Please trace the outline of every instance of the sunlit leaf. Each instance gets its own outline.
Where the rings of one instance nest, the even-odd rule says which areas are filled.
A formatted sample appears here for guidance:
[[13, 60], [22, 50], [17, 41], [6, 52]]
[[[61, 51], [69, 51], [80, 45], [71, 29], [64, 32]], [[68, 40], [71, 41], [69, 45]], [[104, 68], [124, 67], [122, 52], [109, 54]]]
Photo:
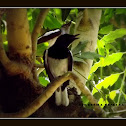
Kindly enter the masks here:
[[109, 26], [102, 27], [99, 31], [100, 34], [107, 34], [111, 31], [113, 30], [113, 25], [107, 25]]
[[106, 42], [104, 43], [110, 43], [115, 41], [115, 39], [123, 37], [125, 34], [126, 36], [126, 29], [124, 28], [120, 28], [122, 29], [118, 29], [114, 31], [112, 31], [108, 34], [103, 37], [102, 40]]
[[98, 102], [99, 106], [102, 108], [106, 105], [104, 104], [108, 104], [109, 103], [102, 98], [100, 98]]
[[[120, 75], [120, 73], [116, 74], [112, 74], [104, 79], [103, 81], [96, 85], [96, 88], [100, 90], [102, 87], [107, 88], [110, 86], [112, 86], [118, 79]], [[92, 93], [93, 94], [95, 94], [97, 91], [94, 87]]]
[[109, 94], [109, 96], [113, 101], [116, 95], [116, 90], [115, 90], [113, 92], [112, 90]]
[[49, 81], [44, 77], [39, 77], [39, 81], [42, 86], [46, 87], [49, 83]]
[[101, 61], [101, 66], [104, 67], [109, 65], [113, 65], [113, 64], [121, 59], [123, 54], [125, 53], [119, 52], [118, 53], [114, 53], [105, 57], [106, 58], [101, 58], [100, 63]]
[[53, 10], [57, 19], [61, 22], [62, 22], [62, 10], [59, 8], [53, 8]]
[[89, 103], [89, 101], [87, 97], [83, 95], [81, 98], [81, 99], [83, 102], [83, 104], [85, 104]]
[[103, 40], [99, 40], [98, 38], [97, 42], [98, 52], [99, 54], [104, 56], [105, 54], [105, 48], [104, 45], [105, 47], [105, 42]]
[[42, 56], [44, 52], [48, 47], [49, 44], [46, 42], [45, 43], [41, 43], [37, 45], [37, 54], [35, 55], [39, 56]]
[[99, 62], [97, 62], [93, 65], [91, 69], [90, 74], [94, 72], [99, 68], [97, 67], [103, 67], [111, 65], [113, 65], [113, 64], [121, 59], [124, 53], [120, 52], [116, 53], [114, 53], [105, 57], [105, 58], [102, 57]]

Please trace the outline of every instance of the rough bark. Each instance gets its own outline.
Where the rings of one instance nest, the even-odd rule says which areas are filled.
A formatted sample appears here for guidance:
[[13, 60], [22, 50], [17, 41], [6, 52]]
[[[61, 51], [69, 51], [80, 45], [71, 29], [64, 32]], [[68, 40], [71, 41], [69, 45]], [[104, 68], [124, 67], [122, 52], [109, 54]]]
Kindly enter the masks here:
[[29, 26], [27, 18], [27, 10], [25, 9], [8, 9], [7, 12], [7, 20], [8, 40], [9, 54], [14, 55], [13, 53], [20, 55], [21, 58], [23, 56], [28, 57], [30, 58], [32, 53], [32, 51], [31, 36], [29, 30]]

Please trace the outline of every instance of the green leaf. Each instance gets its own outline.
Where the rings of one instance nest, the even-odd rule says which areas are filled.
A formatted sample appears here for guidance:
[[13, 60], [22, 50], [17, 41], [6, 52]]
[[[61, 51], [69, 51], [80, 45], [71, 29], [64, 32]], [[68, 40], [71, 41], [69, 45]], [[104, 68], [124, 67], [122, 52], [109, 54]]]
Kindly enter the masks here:
[[29, 24], [30, 32], [32, 32], [36, 22], [38, 16], [40, 11], [40, 9], [29, 9], [28, 14]]
[[113, 25], [107, 25], [109, 26], [102, 27], [99, 31], [100, 34], [107, 34], [111, 31], [113, 30]]
[[104, 45], [105, 47], [105, 42], [103, 40], [99, 40], [98, 38], [97, 42], [98, 52], [99, 54], [104, 56], [105, 54], [105, 50]]
[[123, 37], [125, 34], [126, 36], [126, 29], [122, 28], [120, 29], [118, 29], [114, 31], [112, 31], [108, 34], [104, 36], [101, 40], [105, 41], [105, 43], [110, 43], [115, 41], [115, 39]]
[[[100, 90], [102, 87], [107, 88], [110, 86], [112, 86], [118, 79], [120, 75], [120, 73], [116, 74], [112, 74], [104, 79], [103, 81], [96, 85], [96, 88]], [[94, 87], [92, 93], [92, 94], [96, 94], [94, 93], [98, 92]]]
[[73, 57], [73, 61], [85, 63], [86, 62], [82, 59], [75, 56]]
[[99, 62], [95, 63], [92, 67], [90, 71], [90, 74], [94, 72], [99, 68], [97, 67], [103, 67], [107, 66], [112, 65], [116, 62], [120, 60], [122, 57], [122, 55], [125, 53], [120, 52], [118, 53], [114, 53], [105, 57], [105, 58], [102, 57]]
[[88, 98], [84, 95], [82, 96], [81, 97], [82, 102], [83, 100], [83, 104], [85, 104], [89, 103], [89, 102]]
[[111, 104], [115, 104], [114, 100], [113, 100], [108, 96], [107, 95], [107, 100], [111, 106]]
[[107, 89], [102, 86], [101, 90], [102, 90], [104, 94], [109, 94], [109, 89]]
[[47, 29], [48, 28], [50, 30], [58, 28], [59, 28], [63, 25], [59, 22], [61, 21], [58, 21], [58, 19], [52, 16], [51, 13], [48, 13], [48, 14], [45, 19], [44, 24], [44, 28]]
[[124, 71], [124, 67], [125, 67], [123, 64], [122, 60], [121, 60], [119, 61], [118, 61], [115, 63], [120, 70]]
[[47, 49], [49, 44], [46, 42], [45, 43], [41, 43], [37, 45], [37, 54], [35, 55], [39, 56], [43, 56], [44, 51]]
[[116, 52], [117, 52], [117, 48], [116, 50], [115, 46], [113, 46], [113, 45], [108, 43], [108, 44], [105, 45], [105, 47], [107, 55], [108, 55], [110, 51], [109, 52], [110, 49]]
[[3, 43], [5, 51], [8, 51], [8, 41], [6, 41], [4, 42]]
[[81, 52], [81, 57], [87, 59], [94, 59], [102, 57], [104, 57], [94, 52], [83, 52], [82, 54]]
[[46, 87], [49, 83], [49, 81], [44, 77], [39, 77], [39, 81], [42, 86]]
[[84, 42], [79, 42], [79, 44], [72, 50], [73, 56], [78, 53], [83, 51], [86, 46], [86, 45], [88, 41], [82, 41]]
[[105, 57], [106, 58], [101, 58], [100, 63], [102, 67], [109, 66], [109, 65], [113, 65], [113, 64], [121, 59], [124, 53], [120, 52], [116, 53], [114, 53]]
[[116, 14], [126, 14], [126, 9], [124, 8], [117, 8], [116, 10]]
[[115, 90], [113, 92], [112, 90], [109, 94], [109, 96], [113, 101], [116, 95], [116, 90]]
[[114, 14], [114, 9], [112, 8], [108, 8], [104, 10], [106, 11], [104, 13], [105, 17], [105, 22], [109, 22], [109, 21], [112, 17]]
[[37, 64], [42, 64], [37, 60], [35, 60], [36, 65]]
[[53, 8], [53, 10], [55, 14], [55, 15], [58, 20], [59, 21], [63, 23], [62, 20], [62, 10], [59, 8]]
[[98, 102], [98, 103], [102, 109], [104, 107], [106, 103], [107, 105], [108, 103], [108, 101], [106, 101], [102, 98], [100, 98]]
[[83, 52], [75, 56], [82, 59], [93, 59], [97, 58], [102, 57], [102, 56], [94, 52]]

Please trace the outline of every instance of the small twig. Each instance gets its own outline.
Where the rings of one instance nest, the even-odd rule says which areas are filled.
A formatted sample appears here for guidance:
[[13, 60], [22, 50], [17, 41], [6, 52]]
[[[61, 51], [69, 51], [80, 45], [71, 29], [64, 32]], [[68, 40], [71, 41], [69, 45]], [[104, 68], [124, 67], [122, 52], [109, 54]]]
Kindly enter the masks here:
[[39, 68], [37, 71], [37, 75], [38, 77], [40, 73], [44, 71], [45, 68]]
[[[49, 10], [50, 9], [45, 8], [47, 9], [43, 9], [41, 10], [36, 23], [32, 33], [32, 46], [33, 60], [34, 64], [35, 63], [36, 57], [37, 44], [38, 36], [39, 35], [44, 22], [46, 16]], [[37, 81], [37, 76], [36, 69], [35, 67], [33, 71], [34, 75], [34, 77]]]
[[44, 64], [35, 64], [34, 66], [38, 68], [44, 68]]
[[37, 20], [34, 28], [32, 34], [32, 48], [34, 60], [33, 58], [34, 62], [36, 58], [36, 46], [37, 48], [36, 44], [37, 46], [38, 35], [39, 35], [44, 22], [46, 16], [49, 10], [50, 9], [42, 9], [40, 12], [40, 13]]
[[123, 77], [120, 89], [119, 90], [120, 92], [118, 98], [117, 104], [119, 105], [120, 100], [123, 89], [124, 84], [125, 82], [126, 72], [126, 68], [125, 68]]
[[110, 117], [119, 116], [124, 113], [126, 113], [126, 110], [118, 110], [120, 111], [110, 112], [106, 113], [106, 117]]

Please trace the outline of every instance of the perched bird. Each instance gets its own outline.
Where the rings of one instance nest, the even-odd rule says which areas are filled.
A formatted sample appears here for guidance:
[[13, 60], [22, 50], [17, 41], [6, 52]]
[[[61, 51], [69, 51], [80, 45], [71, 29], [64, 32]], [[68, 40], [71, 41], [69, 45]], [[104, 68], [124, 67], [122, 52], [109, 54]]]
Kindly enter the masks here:
[[[57, 77], [62, 75], [68, 71], [72, 71], [72, 64], [73, 60], [72, 55], [68, 48], [68, 47], [75, 39], [79, 39], [75, 37], [79, 35], [78, 34], [76, 35], [65, 34], [60, 36], [59, 36], [53, 46], [52, 45], [49, 49], [45, 50], [44, 55], [44, 65], [47, 73], [49, 77], [50, 81], [52, 81]], [[67, 87], [69, 84], [69, 80], [65, 82], [64, 82], [61, 87], [58, 88], [55, 93], [55, 102], [57, 106], [61, 105], [68, 106], [69, 104], [68, 94], [67, 91]]]

